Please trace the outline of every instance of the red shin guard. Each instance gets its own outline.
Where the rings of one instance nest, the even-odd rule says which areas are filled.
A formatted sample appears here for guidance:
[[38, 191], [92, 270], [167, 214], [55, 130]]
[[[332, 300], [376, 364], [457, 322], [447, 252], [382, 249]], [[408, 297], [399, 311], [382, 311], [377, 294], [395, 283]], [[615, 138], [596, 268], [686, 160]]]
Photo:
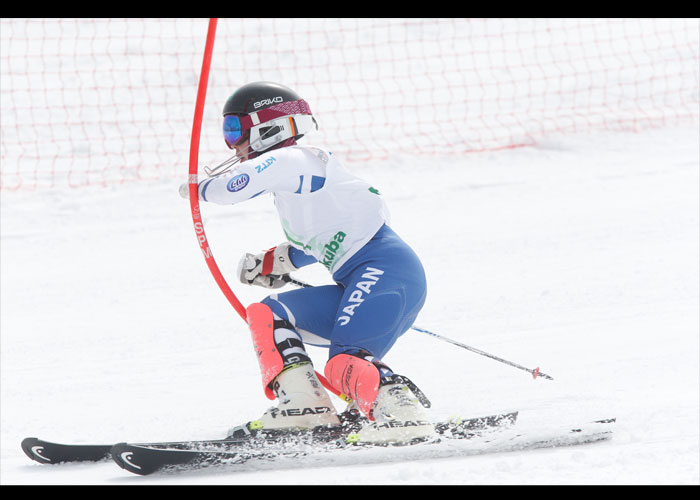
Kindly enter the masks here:
[[281, 373], [284, 367], [284, 362], [275, 344], [274, 337], [274, 320], [272, 311], [267, 305], [260, 303], [253, 303], [246, 310], [248, 323], [251, 334], [254, 347], [258, 360], [261, 371], [263, 386], [265, 394], [270, 400], [274, 400], [275, 396], [270, 386], [271, 382]]
[[359, 357], [346, 354], [339, 354], [330, 359], [326, 365], [324, 372], [330, 384], [335, 388], [351, 398], [365, 415], [372, 420], [370, 413], [379, 389], [380, 377], [379, 371], [375, 365], [368, 361]]

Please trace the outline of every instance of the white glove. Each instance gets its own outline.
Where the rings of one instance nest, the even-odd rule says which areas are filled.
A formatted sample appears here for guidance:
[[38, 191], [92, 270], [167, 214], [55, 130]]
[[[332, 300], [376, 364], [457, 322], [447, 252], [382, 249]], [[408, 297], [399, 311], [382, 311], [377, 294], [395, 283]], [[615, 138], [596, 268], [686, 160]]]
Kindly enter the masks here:
[[238, 266], [238, 273], [240, 281], [245, 284], [261, 286], [267, 288], [279, 288], [285, 285], [289, 280], [288, 274], [298, 269], [293, 264], [289, 256], [290, 243], [284, 242], [277, 246], [270, 249], [265, 252], [254, 255], [247, 252], [241, 259]]
[[186, 184], [181, 184], [179, 188], [179, 193], [181, 197], [185, 199], [189, 199], [189, 183], [184, 183]]

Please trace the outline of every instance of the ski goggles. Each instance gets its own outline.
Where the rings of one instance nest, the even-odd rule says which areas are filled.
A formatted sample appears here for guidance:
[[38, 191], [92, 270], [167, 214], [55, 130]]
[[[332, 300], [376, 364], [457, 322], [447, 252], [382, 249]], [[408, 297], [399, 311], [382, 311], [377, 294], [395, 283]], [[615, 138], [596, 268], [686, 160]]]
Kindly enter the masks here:
[[224, 117], [223, 126], [223, 133], [225, 141], [229, 149], [233, 149], [235, 144], [240, 141], [245, 131], [243, 128], [240, 117], [235, 115], [228, 115]]
[[251, 129], [256, 126], [269, 121], [286, 116], [294, 116], [298, 114], [307, 115], [311, 115], [311, 110], [307, 103], [303, 100], [285, 102], [274, 105], [259, 111], [253, 112], [246, 116], [228, 115], [224, 117], [223, 130], [224, 136], [226, 143], [230, 149], [246, 134], [247, 130]]

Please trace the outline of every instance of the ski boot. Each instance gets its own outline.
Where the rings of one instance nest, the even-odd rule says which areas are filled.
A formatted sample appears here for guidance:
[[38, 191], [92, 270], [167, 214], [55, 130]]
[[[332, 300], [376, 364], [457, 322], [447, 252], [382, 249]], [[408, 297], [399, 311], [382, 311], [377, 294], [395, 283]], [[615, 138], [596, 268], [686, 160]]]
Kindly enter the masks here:
[[359, 430], [348, 437], [348, 441], [376, 443], [410, 444], [414, 442], [431, 440], [438, 437], [433, 425], [429, 420], [425, 408], [429, 407], [430, 403], [423, 393], [407, 378], [393, 373], [389, 367], [366, 351], [360, 351], [352, 354], [342, 353], [331, 358], [326, 366], [325, 373], [331, 385], [344, 394], [348, 395], [366, 418]]
[[427, 401], [422, 393], [407, 378], [394, 374], [391, 378], [383, 379], [380, 385], [375, 402], [370, 414], [371, 420], [364, 425], [359, 431], [349, 437], [349, 441], [392, 444], [409, 444], [436, 439], [437, 435], [434, 426], [429, 419], [425, 406]]
[[288, 366], [276, 377], [273, 383], [273, 391], [279, 402], [277, 407], [269, 408], [259, 419], [252, 421], [248, 424], [250, 430], [261, 430], [282, 429], [295, 430], [312, 429], [319, 426], [339, 426], [340, 422], [335, 408], [328, 394], [319, 381], [311, 362]]

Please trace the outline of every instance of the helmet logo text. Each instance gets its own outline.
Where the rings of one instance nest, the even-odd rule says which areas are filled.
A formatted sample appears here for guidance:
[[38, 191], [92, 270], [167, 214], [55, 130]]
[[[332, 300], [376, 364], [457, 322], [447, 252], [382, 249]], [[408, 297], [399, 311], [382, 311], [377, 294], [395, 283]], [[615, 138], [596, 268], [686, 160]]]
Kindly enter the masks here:
[[254, 108], [257, 109], [263, 106], [271, 105], [276, 103], [280, 103], [284, 102], [283, 98], [280, 96], [279, 96], [272, 98], [268, 99], [264, 99], [260, 101], [253, 103]]

